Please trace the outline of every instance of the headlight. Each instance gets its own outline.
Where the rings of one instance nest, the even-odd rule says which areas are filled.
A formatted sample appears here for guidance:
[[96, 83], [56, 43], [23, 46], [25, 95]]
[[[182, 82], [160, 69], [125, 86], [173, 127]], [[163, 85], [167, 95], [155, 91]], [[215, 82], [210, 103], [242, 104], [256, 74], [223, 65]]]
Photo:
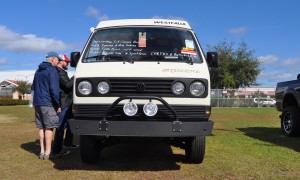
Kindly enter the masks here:
[[192, 95], [196, 96], [200, 96], [204, 94], [205, 90], [205, 86], [202, 82], [198, 81], [195, 82], [190, 85], [190, 91]]
[[97, 89], [100, 94], [105, 94], [109, 92], [110, 88], [109, 84], [107, 82], [103, 81], [99, 83]]
[[183, 93], [185, 89], [185, 87], [183, 83], [181, 82], [177, 82], [173, 84], [172, 88], [172, 92], [177, 95], [179, 95]]
[[92, 86], [90, 82], [86, 81], [81, 81], [78, 85], [78, 91], [83, 95], [87, 95], [91, 94], [92, 90]]
[[138, 109], [138, 107], [135, 103], [131, 102], [127, 102], [129, 103], [124, 104], [123, 109], [124, 113], [128, 116], [133, 116], [137, 113]]
[[158, 110], [158, 106], [152, 102], [150, 102], [148, 103], [143, 106], [143, 110], [144, 114], [151, 117], [152, 116], [156, 115], [156, 114]]

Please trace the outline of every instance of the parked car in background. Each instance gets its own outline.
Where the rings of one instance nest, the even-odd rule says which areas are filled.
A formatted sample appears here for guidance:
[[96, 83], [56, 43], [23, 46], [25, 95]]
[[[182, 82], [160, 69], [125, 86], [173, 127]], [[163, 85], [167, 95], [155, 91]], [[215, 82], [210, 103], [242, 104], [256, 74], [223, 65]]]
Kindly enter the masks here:
[[284, 82], [280, 82], [277, 84], [275, 96], [276, 98], [276, 104], [277, 110], [283, 112], [280, 116], [281, 120], [281, 128], [284, 135], [289, 136], [300, 136], [300, 83], [300, 76], [298, 75], [296, 80], [288, 81]]
[[267, 106], [272, 107], [270, 106], [275, 106], [276, 102], [277, 101], [271, 98], [254, 98], [253, 100], [255, 104], [257, 104], [263, 106]]

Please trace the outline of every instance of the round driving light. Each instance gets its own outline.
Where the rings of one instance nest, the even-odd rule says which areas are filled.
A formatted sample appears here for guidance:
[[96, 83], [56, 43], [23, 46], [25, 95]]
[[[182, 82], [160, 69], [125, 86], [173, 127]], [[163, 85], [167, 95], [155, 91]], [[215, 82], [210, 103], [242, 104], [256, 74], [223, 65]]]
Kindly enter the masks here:
[[97, 89], [100, 94], [105, 94], [109, 92], [110, 88], [109, 84], [107, 82], [103, 81], [99, 83]]
[[83, 95], [87, 95], [91, 94], [92, 90], [92, 86], [90, 82], [86, 81], [81, 81], [78, 85], [78, 91]]
[[192, 95], [196, 96], [200, 96], [204, 94], [205, 90], [205, 85], [201, 82], [198, 81], [193, 83], [190, 85], [190, 91]]
[[185, 89], [185, 87], [183, 83], [181, 82], [177, 82], [173, 84], [172, 88], [172, 92], [177, 95], [179, 95], [183, 93]]
[[133, 116], [137, 113], [138, 109], [138, 107], [135, 103], [131, 102], [127, 102], [129, 103], [124, 104], [123, 109], [124, 113], [128, 116]]
[[158, 106], [152, 102], [150, 102], [148, 103], [143, 106], [143, 110], [144, 114], [151, 117], [152, 116], [156, 115], [158, 110]]

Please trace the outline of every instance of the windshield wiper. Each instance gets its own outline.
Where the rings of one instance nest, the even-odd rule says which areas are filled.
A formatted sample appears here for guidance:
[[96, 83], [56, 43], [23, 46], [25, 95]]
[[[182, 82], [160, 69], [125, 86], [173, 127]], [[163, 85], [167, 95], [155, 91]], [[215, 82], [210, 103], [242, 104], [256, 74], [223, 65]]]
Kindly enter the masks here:
[[[134, 60], [133, 59], [129, 59], [128, 56], [117, 56], [117, 57], [122, 59], [123, 60], [123, 64], [125, 64], [125, 62], [127, 62], [133, 64], [134, 64]], [[115, 57], [114, 55], [113, 57]]]
[[128, 56], [126, 56], [122, 55], [124, 56], [120, 55], [121, 56], [115, 55], [106, 55], [106, 61], [111, 60], [122, 60], [124, 65], [126, 61], [127, 62], [133, 64], [134, 63], [133, 59], [129, 59]]
[[124, 64], [125, 62], [134, 63], [134, 61], [132, 60], [128, 60], [128, 58], [124, 56], [108, 55], [97, 55], [93, 56], [87, 57], [82, 60], [85, 60], [95, 58], [96, 58], [97, 61], [100, 61], [98, 60], [103, 61], [116, 60], [118, 59], [123, 60]]
[[138, 59], [141, 60], [155, 60], [160, 61], [158, 60], [163, 60], [166, 58], [164, 56], [154, 55], [149, 55], [147, 56], [143, 56]]
[[91, 58], [96, 58], [96, 60], [98, 60], [102, 57], [104, 57], [104, 55], [97, 55], [93, 56], [86, 57], [82, 60], [93, 59]]
[[118, 59], [123, 61], [123, 63], [124, 65], [126, 61], [127, 62], [133, 64], [134, 63], [133, 59], [130, 60], [127, 56], [123, 56], [113, 55], [106, 55], [106, 61], [111, 60], [118, 60]]
[[180, 59], [184, 60], [185, 62], [190, 64], [193, 65], [194, 61], [192, 57], [193, 56], [188, 55], [190, 56], [180, 56]]

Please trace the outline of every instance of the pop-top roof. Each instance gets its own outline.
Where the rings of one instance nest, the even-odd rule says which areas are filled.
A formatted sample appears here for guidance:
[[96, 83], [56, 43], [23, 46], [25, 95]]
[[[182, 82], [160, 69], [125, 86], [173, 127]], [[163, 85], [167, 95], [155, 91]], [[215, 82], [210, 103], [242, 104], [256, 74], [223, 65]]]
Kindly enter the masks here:
[[126, 19], [122, 20], [114, 20], [102, 21], [97, 25], [96, 29], [99, 28], [115, 27], [124, 26], [147, 26], [174, 27], [180, 28], [191, 29], [190, 25], [186, 21], [178, 20], [158, 19]]

